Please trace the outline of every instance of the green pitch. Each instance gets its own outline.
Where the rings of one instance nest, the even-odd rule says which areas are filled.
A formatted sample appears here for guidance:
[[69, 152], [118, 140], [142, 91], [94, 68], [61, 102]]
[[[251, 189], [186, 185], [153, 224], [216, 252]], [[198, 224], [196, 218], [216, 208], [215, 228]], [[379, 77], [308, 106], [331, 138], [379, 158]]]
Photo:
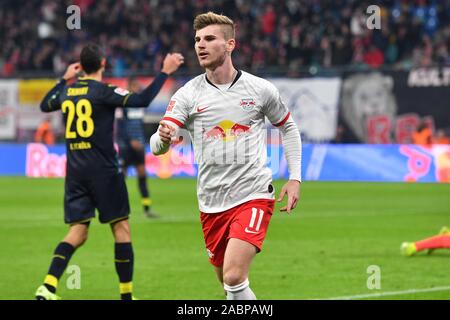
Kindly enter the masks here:
[[[278, 204], [262, 252], [254, 261], [250, 279], [252, 288], [260, 299], [306, 299], [344, 297], [379, 299], [450, 299], [450, 251], [440, 250], [429, 256], [422, 254], [408, 259], [399, 255], [400, 242], [416, 240], [433, 235], [444, 225], [450, 225], [450, 185], [434, 184], [315, 183], [307, 182], [303, 184], [300, 205], [290, 216], [278, 212]], [[223, 292], [208, 261], [203, 241], [196, 201], [194, 180], [150, 180], [154, 209], [164, 217], [158, 220], [147, 220], [141, 211], [136, 180], [128, 179], [128, 185], [132, 210], [131, 222], [135, 256], [134, 294], [141, 299], [224, 299]], [[63, 179], [0, 178], [0, 239], [1, 247], [0, 270], [0, 299], [32, 299], [35, 291], [45, 276], [54, 248], [68, 229], [63, 223]], [[61, 279], [58, 294], [65, 299], [118, 299], [118, 282], [113, 263], [113, 240], [109, 227], [94, 220], [90, 227], [90, 239], [74, 256], [69, 265], [79, 265], [81, 272], [81, 289], [67, 289], [67, 283], [72, 275], [66, 273]], [[367, 285], [368, 277], [367, 268], [372, 265], [379, 266], [381, 273], [381, 289], [368, 290]], [[276, 184], [277, 194], [283, 184], [279, 180]], [[424, 289], [437, 291], [420, 292]]]

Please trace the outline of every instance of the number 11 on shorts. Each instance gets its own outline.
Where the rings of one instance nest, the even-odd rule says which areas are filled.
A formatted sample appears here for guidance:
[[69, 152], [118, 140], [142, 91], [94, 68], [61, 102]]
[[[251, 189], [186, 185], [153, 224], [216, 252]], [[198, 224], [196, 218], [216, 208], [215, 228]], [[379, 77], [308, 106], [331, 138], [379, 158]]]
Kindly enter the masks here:
[[261, 209], [259, 209], [259, 214], [258, 221], [255, 228], [255, 224], [258, 213], [258, 209], [256, 208], [252, 208], [252, 214], [250, 222], [248, 227], [245, 228], [245, 232], [250, 233], [257, 233], [259, 230], [263, 219], [264, 211]]

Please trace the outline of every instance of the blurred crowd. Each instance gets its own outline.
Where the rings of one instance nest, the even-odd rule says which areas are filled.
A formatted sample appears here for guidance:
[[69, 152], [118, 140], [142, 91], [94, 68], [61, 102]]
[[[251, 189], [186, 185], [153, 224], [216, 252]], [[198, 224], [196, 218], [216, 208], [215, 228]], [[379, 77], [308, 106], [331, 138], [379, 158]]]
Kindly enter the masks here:
[[[180, 51], [187, 57], [184, 68], [188, 72], [198, 72], [198, 65], [194, 50], [192, 23], [195, 15], [210, 10], [231, 16], [237, 25], [237, 49], [233, 59], [238, 67], [256, 73], [285, 70], [287, 74], [295, 76], [297, 71], [303, 68], [328, 68], [346, 66], [364, 69], [387, 66], [403, 68], [450, 65], [449, 51], [450, 37], [450, 0], [394, 0], [388, 1], [314, 0], [125, 0], [34, 0], [1, 0], [0, 5], [0, 75], [13, 76], [26, 72], [39, 71], [61, 73], [68, 63], [76, 60], [85, 41], [93, 41], [103, 46], [108, 56], [111, 73], [115, 76], [123, 76], [130, 72], [159, 70], [162, 59], [167, 52]], [[81, 30], [69, 30], [65, 24], [69, 15], [66, 10], [72, 3], [81, 7]], [[380, 7], [381, 30], [371, 30], [366, 27], [367, 7], [375, 3]]]

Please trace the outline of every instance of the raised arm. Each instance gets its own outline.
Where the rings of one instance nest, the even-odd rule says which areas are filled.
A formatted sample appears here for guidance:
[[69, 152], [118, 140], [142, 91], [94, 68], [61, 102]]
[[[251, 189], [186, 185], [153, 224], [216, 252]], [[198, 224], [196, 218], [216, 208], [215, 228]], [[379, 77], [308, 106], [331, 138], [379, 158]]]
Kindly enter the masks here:
[[124, 107], [140, 108], [146, 108], [156, 96], [159, 92], [169, 75], [176, 71], [183, 62], [184, 64], [184, 58], [181, 54], [177, 53], [167, 54], [164, 60], [163, 65], [161, 71], [155, 78], [150, 85], [145, 88], [141, 93], [131, 93], [125, 98], [124, 103]]
[[65, 73], [60, 81], [49, 91], [40, 104], [40, 108], [42, 112], [52, 112], [61, 109], [60, 99], [59, 98], [61, 91], [64, 87], [67, 81], [75, 77], [82, 70], [79, 62], [69, 65]]

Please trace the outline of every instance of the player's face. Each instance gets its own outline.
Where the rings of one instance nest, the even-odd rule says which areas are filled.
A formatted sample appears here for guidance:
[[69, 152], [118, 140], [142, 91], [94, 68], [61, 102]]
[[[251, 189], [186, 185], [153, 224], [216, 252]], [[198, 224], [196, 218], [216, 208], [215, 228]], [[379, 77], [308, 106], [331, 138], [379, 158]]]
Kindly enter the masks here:
[[226, 40], [221, 25], [210, 25], [197, 31], [195, 37], [195, 48], [200, 65], [205, 68], [213, 70], [222, 65], [229, 54], [233, 50], [230, 44], [230, 40], [234, 45], [234, 39]]

